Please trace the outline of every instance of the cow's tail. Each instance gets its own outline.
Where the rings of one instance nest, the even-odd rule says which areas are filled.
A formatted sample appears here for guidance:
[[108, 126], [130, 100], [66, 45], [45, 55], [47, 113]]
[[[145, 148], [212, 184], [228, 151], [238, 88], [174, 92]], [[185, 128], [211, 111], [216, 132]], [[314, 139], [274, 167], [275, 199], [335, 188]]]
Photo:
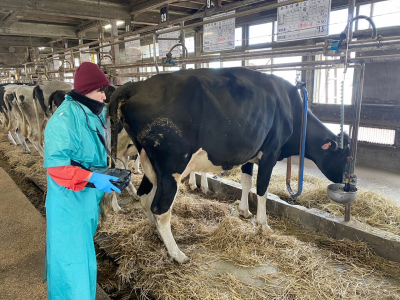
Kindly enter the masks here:
[[[111, 154], [113, 157], [117, 157], [118, 141], [118, 131], [119, 123], [121, 120], [120, 103], [125, 102], [130, 97], [129, 88], [130, 84], [128, 83], [116, 89], [111, 96], [109, 107], [109, 115], [111, 123]], [[115, 167], [113, 161], [112, 163], [112, 167]]]

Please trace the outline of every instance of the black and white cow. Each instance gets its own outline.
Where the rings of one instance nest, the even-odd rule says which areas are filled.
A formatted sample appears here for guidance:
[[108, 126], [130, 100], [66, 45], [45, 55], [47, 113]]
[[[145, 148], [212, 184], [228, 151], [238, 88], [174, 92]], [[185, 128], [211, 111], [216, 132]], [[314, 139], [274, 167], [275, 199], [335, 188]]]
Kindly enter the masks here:
[[[250, 163], [257, 163], [259, 167], [257, 181], [258, 206], [256, 219], [264, 231], [272, 231], [267, 222], [266, 210], [267, 190], [273, 168], [278, 160], [298, 154], [299, 149], [302, 100], [297, 89], [287, 81], [279, 77], [241, 68], [209, 69], [184, 70], [169, 74], [159, 74], [143, 82], [128, 83], [116, 90], [111, 98], [110, 111], [113, 122], [118, 122], [117, 110], [120, 110], [125, 127], [140, 153], [142, 166], [145, 174], [138, 190], [141, 204], [147, 216], [157, 228], [171, 257], [180, 263], [188, 261], [188, 257], [178, 248], [171, 231], [170, 222], [172, 206], [182, 179], [192, 171], [209, 172], [217, 172]], [[334, 182], [341, 182], [349, 151], [348, 138], [343, 149], [337, 149], [335, 141], [337, 137], [318, 120], [309, 110], [305, 156], [313, 161], [327, 178]], [[333, 146], [326, 150], [320, 148], [329, 141]], [[115, 144], [114, 129], [112, 136]]]
[[[44, 145], [44, 130], [50, 117], [52, 115], [49, 108], [50, 97], [59, 91], [67, 92], [71, 91], [73, 87], [71, 83], [60, 81], [49, 81], [38, 84], [34, 87], [33, 91], [32, 104], [34, 105], [37, 112], [37, 119], [39, 134], [39, 143], [42, 148]], [[29, 120], [30, 124], [34, 124], [35, 120]]]

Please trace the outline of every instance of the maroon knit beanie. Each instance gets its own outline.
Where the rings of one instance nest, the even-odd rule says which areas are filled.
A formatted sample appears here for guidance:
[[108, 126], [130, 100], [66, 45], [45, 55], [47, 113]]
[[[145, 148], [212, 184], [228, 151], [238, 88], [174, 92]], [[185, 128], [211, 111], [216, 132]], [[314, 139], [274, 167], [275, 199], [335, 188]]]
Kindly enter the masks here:
[[77, 68], [74, 79], [74, 90], [79, 93], [85, 95], [91, 92], [104, 86], [109, 86], [110, 84], [106, 76], [102, 70], [95, 64], [90, 62], [84, 62]]

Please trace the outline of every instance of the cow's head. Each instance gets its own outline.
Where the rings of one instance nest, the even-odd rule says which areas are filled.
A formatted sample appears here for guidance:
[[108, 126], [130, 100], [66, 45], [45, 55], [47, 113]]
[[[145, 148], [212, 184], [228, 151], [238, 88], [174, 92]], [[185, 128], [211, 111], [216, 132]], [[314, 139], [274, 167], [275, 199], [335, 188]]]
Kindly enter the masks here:
[[344, 133], [343, 149], [339, 148], [340, 136], [339, 134], [335, 139], [326, 139], [320, 147], [323, 149], [323, 153], [322, 164], [320, 169], [326, 177], [330, 180], [335, 183], [342, 183], [342, 178], [346, 168], [347, 159], [350, 154], [350, 139], [348, 134]]

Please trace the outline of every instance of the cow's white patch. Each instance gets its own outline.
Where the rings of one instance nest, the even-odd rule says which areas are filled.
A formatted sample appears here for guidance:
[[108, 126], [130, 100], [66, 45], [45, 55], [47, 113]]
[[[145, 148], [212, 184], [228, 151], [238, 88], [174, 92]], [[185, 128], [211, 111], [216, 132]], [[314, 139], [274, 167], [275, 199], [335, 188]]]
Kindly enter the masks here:
[[171, 230], [171, 226], [170, 221], [171, 217], [172, 205], [168, 212], [164, 214], [155, 217], [156, 225], [159, 232], [164, 243], [165, 244], [169, 254], [173, 259], [179, 263], [185, 263], [189, 261], [189, 258], [179, 249], [173, 236]]
[[274, 231], [268, 226], [267, 221], [266, 208], [266, 204], [268, 192], [266, 190], [266, 192], [263, 196], [259, 196], [257, 195], [258, 200], [257, 209], [257, 216], [256, 221], [261, 225], [262, 229], [262, 231], [269, 232], [273, 233]]
[[263, 154], [263, 152], [261, 151], [259, 151], [256, 157], [248, 161], [248, 162], [257, 164], [258, 165], [259, 160], [262, 158]]
[[156, 192], [157, 186], [157, 178], [155, 172], [149, 159], [144, 149], [142, 149], [140, 155], [142, 164], [142, 168], [146, 176], [153, 185], [152, 189], [149, 193], [149, 194], [142, 195], [140, 198], [140, 203], [142, 207], [145, 214], [154, 226], [155, 226], [155, 221], [153, 213], [151, 211], [151, 204], [154, 198]]
[[248, 218], [252, 217], [252, 213], [249, 210], [248, 199], [248, 195], [251, 188], [253, 184], [253, 176], [242, 172], [241, 177], [242, 191], [242, 195], [241, 200], [239, 206], [239, 212], [244, 218]]
[[218, 172], [223, 171], [222, 167], [213, 165], [211, 161], [208, 158], [208, 153], [201, 148], [198, 151], [193, 154], [187, 166], [182, 175], [182, 178], [185, 178], [191, 171], [206, 172]]

